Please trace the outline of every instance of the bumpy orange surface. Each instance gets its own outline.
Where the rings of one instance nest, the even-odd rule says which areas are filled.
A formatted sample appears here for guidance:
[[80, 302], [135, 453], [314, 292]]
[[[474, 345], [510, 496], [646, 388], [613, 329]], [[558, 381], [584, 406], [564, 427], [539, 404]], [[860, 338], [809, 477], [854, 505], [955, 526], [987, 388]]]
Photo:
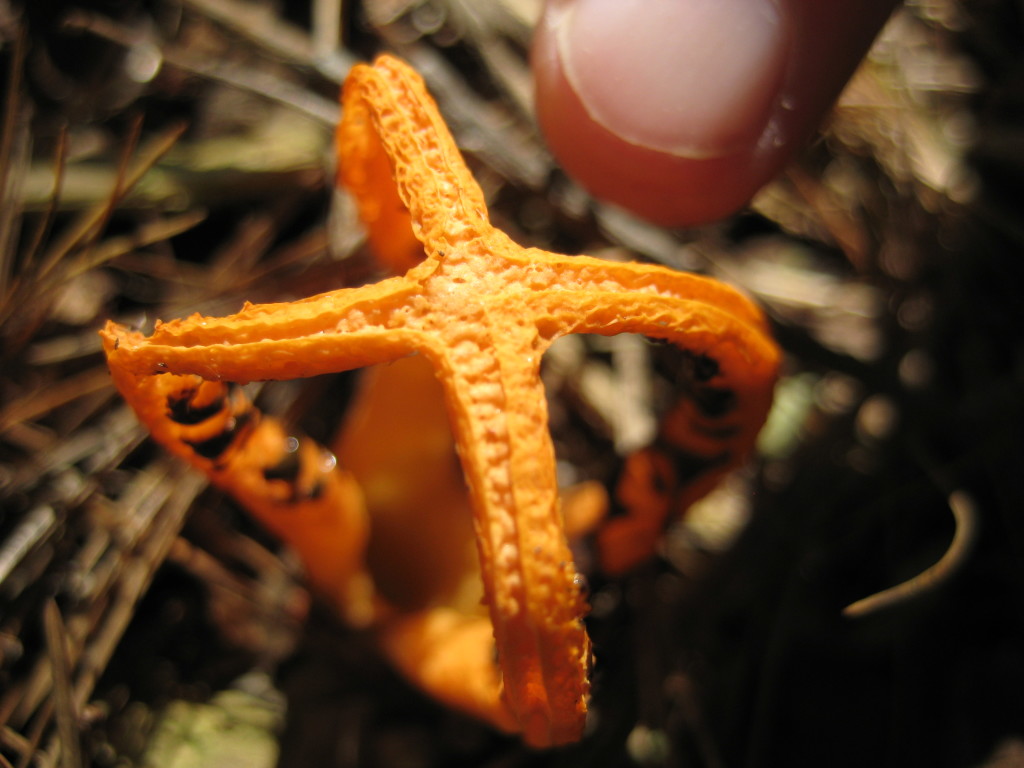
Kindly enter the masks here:
[[[582, 619], [587, 606], [563, 531], [540, 367], [543, 353], [557, 337], [571, 333], [637, 333], [671, 342], [686, 350], [693, 365], [689, 377], [697, 395], [673, 410], [659, 438], [708, 463], [698, 482], [701, 491], [748, 452], [768, 408], [779, 357], [759, 310], [737, 291], [710, 279], [649, 265], [617, 263], [522, 248], [490, 225], [485, 201], [418, 75], [395, 58], [382, 57], [372, 66], [356, 66], [346, 82], [338, 138], [341, 180], [355, 195], [373, 243], [386, 262], [405, 273], [364, 287], [340, 289], [291, 303], [250, 305], [228, 318], [193, 317], [159, 324], [148, 339], [111, 322], [102, 333], [114, 381], [158, 439], [240, 496], [262, 519], [300, 550], [316, 583], [332, 592], [347, 615], [384, 616], [363, 566], [367, 519], [353, 478], [328, 466], [317, 478], [309, 460], [289, 475], [282, 467], [283, 448], [269, 447], [269, 458], [251, 455], [252, 434], [284, 442], [260, 422], [244, 435], [232, 421], [231, 392], [214, 382], [296, 378], [421, 355], [429, 362], [441, 384], [470, 496], [484, 593], [497, 652], [498, 670], [490, 662], [491, 637], [478, 623], [445, 607], [390, 619], [382, 641], [403, 669], [437, 694], [507, 729], [520, 729], [530, 745], [546, 746], [580, 739], [586, 717], [590, 647]], [[627, 515], [614, 521], [603, 542], [614, 571], [629, 567], [655, 538], [673, 503], [649, 504], [637, 484], [654, 466], [641, 458], [625, 474], [614, 494]], [[231, 443], [221, 452], [185, 434], [195, 421], [204, 428], [213, 409]], [[281, 511], [301, 503], [322, 513], [325, 494], [340, 506], [330, 522], [297, 519]], [[187, 388], [201, 379], [215, 389], [212, 406]], [[291, 497], [268, 501], [265, 494], [285, 488]], [[422, 244], [418, 260], [410, 255], [409, 242]], [[344, 544], [326, 544], [324, 537], [347, 536]]]

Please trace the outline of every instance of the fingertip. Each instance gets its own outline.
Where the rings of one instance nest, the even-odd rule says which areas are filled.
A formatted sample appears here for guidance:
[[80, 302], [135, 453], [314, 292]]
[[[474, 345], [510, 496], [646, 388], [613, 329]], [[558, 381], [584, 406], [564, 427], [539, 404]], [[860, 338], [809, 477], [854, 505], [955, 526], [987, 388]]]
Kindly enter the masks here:
[[844, 5], [859, 5], [861, 13], [852, 15], [812, 0], [705, 0], [652, 4], [645, 0], [550, 0], [535, 36], [533, 55], [538, 122], [550, 147], [563, 167], [593, 194], [659, 224], [679, 226], [703, 223], [732, 214], [779, 171], [815, 127], [888, 14], [895, 0], [851, 0]]
[[722, 217], [744, 203], [754, 189], [751, 153], [763, 133], [786, 60], [786, 28], [773, 9], [750, 17], [748, 0], [693, 0], [687, 3], [650, 4], [645, 0], [582, 0], [550, 3], [536, 36], [534, 54], [538, 120], [553, 152], [566, 170], [597, 196], [663, 225], [689, 225]]
[[625, 208], [657, 224], [674, 226], [695, 224], [721, 218], [744, 203], [752, 191], [745, 183], [750, 171], [736, 152], [722, 152], [712, 158], [708, 149], [684, 154], [655, 146], [638, 137], [635, 125], [622, 129], [613, 121], [596, 119], [566, 75], [558, 48], [555, 28], [544, 22], [537, 32], [533, 50], [537, 117], [546, 141], [562, 167], [596, 197]]
[[742, 187], [745, 176], [742, 162], [732, 157], [698, 160], [680, 157], [630, 142], [594, 121], [558, 69], [545, 70], [537, 79], [537, 116], [548, 145], [562, 167], [596, 197], [622, 207], [654, 223], [669, 226], [691, 225], [720, 218], [745, 202], [753, 190]]

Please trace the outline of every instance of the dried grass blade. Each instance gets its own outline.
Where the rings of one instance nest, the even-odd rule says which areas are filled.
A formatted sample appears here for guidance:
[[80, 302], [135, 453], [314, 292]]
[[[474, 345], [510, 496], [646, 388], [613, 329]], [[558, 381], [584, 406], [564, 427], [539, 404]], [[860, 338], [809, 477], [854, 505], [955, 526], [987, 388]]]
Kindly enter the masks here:
[[51, 227], [58, 208], [66, 174], [69, 139], [67, 125], [63, 125], [61, 129], [54, 160], [54, 182], [45, 213], [39, 223], [28, 247], [21, 268], [22, 274], [31, 274], [39, 251], [46, 239]]
[[69, 280], [139, 248], [161, 242], [183, 233], [201, 223], [206, 217], [206, 212], [201, 210], [193, 210], [172, 218], [162, 219], [144, 224], [134, 234], [109, 238], [80, 256], [67, 269], [64, 276]]
[[162, 131], [144, 144], [139, 151], [133, 164], [125, 168], [123, 175], [119, 173], [118, 179], [108, 199], [84, 212], [70, 229], [50, 247], [44, 257], [39, 276], [44, 277], [71, 252], [97, 236], [100, 228], [115, 207], [156, 163], [171, 149], [187, 128], [183, 122]]
[[68, 650], [68, 635], [58, 607], [51, 598], [43, 607], [44, 628], [48, 653], [52, 669], [54, 712], [58, 730], [61, 768], [82, 768], [83, 764], [70, 674], [70, 662]]
[[60, 406], [77, 398], [100, 390], [109, 385], [109, 375], [105, 367], [96, 367], [48, 387], [40, 392], [34, 392], [16, 400], [0, 410], [0, 435], [14, 426], [43, 415]]
[[26, 46], [24, 29], [20, 29], [13, 42], [13, 50], [9, 66], [5, 92], [2, 123], [0, 130], [0, 296], [5, 296], [12, 273], [13, 265], [12, 259], [15, 222], [19, 217], [20, 207], [13, 199], [10, 174], [21, 114], [21, 101], [20, 96]]

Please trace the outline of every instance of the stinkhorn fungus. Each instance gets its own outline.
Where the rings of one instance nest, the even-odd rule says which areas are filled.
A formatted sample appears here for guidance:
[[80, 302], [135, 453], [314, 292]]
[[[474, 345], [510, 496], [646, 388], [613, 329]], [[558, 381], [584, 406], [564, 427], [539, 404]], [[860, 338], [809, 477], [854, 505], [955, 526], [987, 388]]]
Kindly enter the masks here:
[[[400, 274], [363, 287], [339, 289], [289, 303], [250, 305], [226, 318], [193, 317], [157, 324], [149, 338], [110, 322], [101, 333], [114, 381], [155, 437], [231, 492], [303, 556], [315, 585], [331, 594], [350, 621], [379, 624], [385, 650], [407, 674], [433, 693], [541, 747], [576, 741], [582, 736], [587, 710], [590, 645], [583, 622], [587, 602], [566, 541], [539, 365], [546, 349], [562, 335], [636, 333], [677, 344], [689, 360], [687, 394], [667, 416], [656, 447], [632, 457], [612, 496], [626, 512], [601, 533], [602, 556], [615, 571], [627, 568], [648, 548], [679, 501], [700, 494], [747, 455], [769, 407], [780, 355], [759, 309], [738, 291], [711, 279], [651, 265], [612, 262], [521, 247], [491, 225], [483, 193], [466, 166], [421, 78], [403, 62], [384, 55], [373, 64], [354, 67], [343, 88], [343, 116], [337, 135], [340, 179], [354, 195], [378, 256]], [[486, 619], [454, 601], [434, 602], [373, 578], [381, 568], [367, 548], [374, 522], [356, 476], [307, 441], [290, 439], [270, 418], [262, 418], [226, 382], [297, 378], [399, 360], [413, 354], [426, 360], [440, 384], [468, 490]], [[702, 467], [695, 478], [682, 476], [670, 457], [684, 453]], [[459, 594], [457, 574], [439, 580], [452, 595]], [[420, 243], [417, 257], [410, 256], [409, 243]]]

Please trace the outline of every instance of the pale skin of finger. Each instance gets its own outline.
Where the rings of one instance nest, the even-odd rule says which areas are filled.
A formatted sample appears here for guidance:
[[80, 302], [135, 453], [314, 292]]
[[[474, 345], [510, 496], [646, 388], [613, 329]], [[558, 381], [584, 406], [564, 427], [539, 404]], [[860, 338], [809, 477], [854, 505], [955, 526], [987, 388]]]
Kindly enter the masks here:
[[[643, 24], [635, 13], [606, 37], [615, 44], [581, 45], [576, 30], [584, 24], [576, 6], [596, 0], [549, 0], [535, 36], [533, 59], [538, 119], [548, 144], [562, 166], [596, 196], [626, 208], [656, 223], [667, 225], [697, 225], [729, 215], [741, 207], [808, 142], [894, 8], [894, 0], [852, 0], [824, 3], [814, 0], [731, 0], [739, 14], [746, 3], [776, 26], [769, 41], [760, 40], [753, 56], [763, 56], [765, 62], [749, 61], [727, 83], [742, 92], [738, 98], [721, 101], [719, 72], [730, 55], [727, 33], [723, 44], [700, 51], [701, 32], [691, 32], [689, 36], [665, 24]], [[671, 128], [685, 138], [672, 147], [658, 121], [658, 109], [616, 110], [616, 99], [628, 98], [631, 104], [643, 104], [643, 89], [653, 87], [653, 100], [666, 90], [640, 75], [625, 83], [621, 73], [672, 72], [676, 44], [680, 67], [691, 73], [692, 91], [677, 92], [681, 115]], [[714, 99], [717, 111], [712, 122], [701, 115], [704, 102]], [[661, 56], [662, 63], [652, 68], [631, 59], [656, 56]], [[737, 52], [747, 49], [745, 39], [735, 42]], [[703, 0], [687, 0], [685, 6], [700, 6]], [[759, 34], [757, 27], [748, 25], [748, 36]], [[705, 54], [710, 61], [705, 72], [700, 71]], [[634, 23], [638, 28], [635, 45], [631, 43]], [[587, 22], [586, 34], [599, 25]], [[705, 121], [694, 128], [690, 121]]]

